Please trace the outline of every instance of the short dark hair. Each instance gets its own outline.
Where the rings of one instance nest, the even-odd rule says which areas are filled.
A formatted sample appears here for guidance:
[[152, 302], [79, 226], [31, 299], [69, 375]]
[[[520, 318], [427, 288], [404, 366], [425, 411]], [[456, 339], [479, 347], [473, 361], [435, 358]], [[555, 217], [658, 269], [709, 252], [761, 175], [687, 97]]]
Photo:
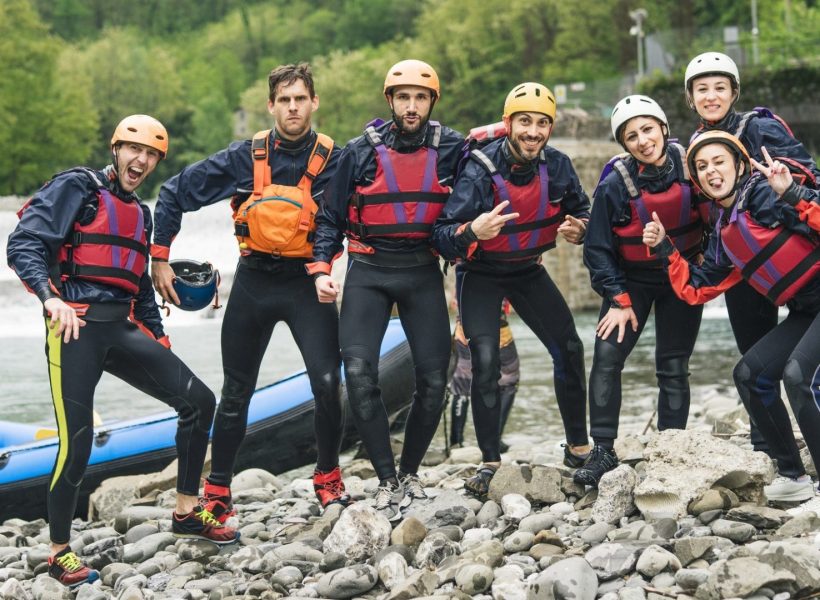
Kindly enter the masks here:
[[288, 86], [298, 80], [303, 81], [308, 89], [311, 99], [316, 96], [315, 91], [312, 72], [309, 63], [279, 65], [271, 71], [268, 78], [269, 88], [269, 100], [274, 102], [278, 85], [283, 83]]

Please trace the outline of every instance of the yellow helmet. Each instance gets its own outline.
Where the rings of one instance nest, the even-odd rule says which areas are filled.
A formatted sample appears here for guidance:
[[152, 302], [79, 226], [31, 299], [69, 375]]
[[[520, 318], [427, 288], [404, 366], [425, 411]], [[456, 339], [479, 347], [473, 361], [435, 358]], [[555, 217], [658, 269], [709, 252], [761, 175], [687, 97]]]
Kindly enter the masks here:
[[535, 112], [545, 114], [554, 122], [556, 115], [556, 101], [554, 95], [548, 88], [541, 84], [532, 82], [527, 82], [518, 85], [511, 90], [507, 96], [504, 105], [503, 117], [507, 118], [518, 112]]
[[156, 119], [148, 115], [137, 114], [126, 117], [120, 121], [115, 130], [111, 139], [111, 146], [121, 142], [135, 142], [155, 149], [160, 152], [163, 158], [166, 156], [168, 148], [168, 135], [164, 126]]
[[417, 86], [429, 89], [433, 92], [436, 98], [440, 98], [440, 84], [438, 76], [435, 70], [428, 64], [422, 61], [413, 59], [409, 59], [398, 62], [389, 69], [384, 82], [384, 94], [387, 96], [392, 88], [402, 85], [410, 85]]

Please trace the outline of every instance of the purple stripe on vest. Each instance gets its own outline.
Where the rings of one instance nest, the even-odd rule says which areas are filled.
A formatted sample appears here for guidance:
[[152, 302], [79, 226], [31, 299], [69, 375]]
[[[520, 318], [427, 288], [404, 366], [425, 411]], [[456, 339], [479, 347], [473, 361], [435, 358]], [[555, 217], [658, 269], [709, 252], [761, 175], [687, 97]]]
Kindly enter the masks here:
[[[756, 272], [751, 274], [751, 279], [763, 288], [768, 294], [773, 284], [767, 281]], [[737, 268], [742, 269], [745, 265], [724, 245], [724, 250], [731, 261]]]
[[[141, 242], [141, 237], [144, 227], [144, 214], [142, 208], [138, 205], [136, 206], [137, 212], [137, 223], [133, 238], [134, 241]], [[133, 266], [138, 254], [137, 250], [129, 250], [129, 255], [126, 267], [127, 270], [132, 270]]]
[[681, 210], [679, 223], [681, 227], [691, 224], [691, 188], [687, 185], [679, 184], [681, 195]]
[[[733, 211], [733, 217], [735, 217], [735, 224], [738, 228], [744, 241], [748, 247], [755, 255], [761, 253], [762, 249], [751, 233], [748, 226], [748, 218], [745, 212], [737, 215], [737, 204]], [[768, 275], [775, 282], [779, 281], [783, 276], [774, 266], [771, 260], [768, 260], [762, 265]]]
[[[506, 201], [510, 202], [502, 212], [502, 214], [507, 214], [514, 212], [506, 183], [502, 176], [497, 171], [491, 175], [492, 180], [496, 187], [500, 201]], [[511, 249], [515, 251], [520, 250], [519, 242], [516, 235], [507, 235]], [[513, 225], [515, 224], [515, 220], [506, 221], [506, 224]]]
[[[549, 200], [549, 178], [547, 168], [545, 163], [541, 162], [539, 165], [539, 179], [540, 189], [539, 204], [537, 210], [536, 220], [542, 220], [546, 218]], [[530, 249], [536, 247], [539, 237], [539, 229], [529, 231], [529, 241], [526, 248]]]
[[649, 214], [644, 202], [642, 196], [639, 195], [638, 197], [634, 198], [633, 202], [639, 219], [644, 226], [652, 220]]
[[[437, 179], [437, 161], [438, 155], [437, 151], [431, 148], [427, 148], [427, 154], [424, 174], [422, 184], [421, 192], [431, 192], [434, 180]], [[430, 203], [420, 202], [417, 205], [414, 222], [416, 223], [425, 222], [426, 214]]]
[[[378, 155], [381, 166], [384, 173], [389, 193], [399, 193], [400, 191], [390, 157], [384, 143], [374, 146]], [[397, 203], [392, 203], [393, 208], [397, 223], [407, 223], [407, 218], [403, 206]]]
[[[119, 229], [118, 216], [114, 200], [110, 192], [104, 188], [100, 188], [100, 196], [104, 201], [108, 217], [108, 227], [112, 235], [119, 236]], [[120, 246], [110, 246], [112, 255], [112, 267], [121, 268], [121, 257]]]

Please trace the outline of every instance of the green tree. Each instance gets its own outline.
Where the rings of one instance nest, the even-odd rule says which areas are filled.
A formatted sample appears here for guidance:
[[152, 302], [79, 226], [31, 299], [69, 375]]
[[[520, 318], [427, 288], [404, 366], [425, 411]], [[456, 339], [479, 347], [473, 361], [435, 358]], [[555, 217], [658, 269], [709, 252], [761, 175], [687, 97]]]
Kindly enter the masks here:
[[83, 80], [73, 81], [58, 65], [60, 42], [51, 36], [28, 0], [0, 0], [0, 148], [0, 194], [22, 194], [30, 191], [56, 171], [85, 161], [88, 157], [96, 134], [96, 116], [90, 101], [90, 89]]

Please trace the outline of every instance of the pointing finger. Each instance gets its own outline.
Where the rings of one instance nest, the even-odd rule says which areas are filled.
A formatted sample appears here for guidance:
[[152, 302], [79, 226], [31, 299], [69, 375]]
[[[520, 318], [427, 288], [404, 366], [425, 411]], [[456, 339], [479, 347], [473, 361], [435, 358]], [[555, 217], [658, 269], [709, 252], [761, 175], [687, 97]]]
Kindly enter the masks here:
[[773, 162], [771, 157], [768, 152], [768, 151], [765, 146], [762, 146], [761, 149], [762, 154], [765, 160], [768, 165], [772, 165]]
[[498, 215], [509, 205], [509, 201], [506, 201], [506, 200], [501, 202], [497, 205], [490, 211], [490, 215], [494, 215], [492, 216]]
[[763, 174], [768, 177], [769, 173], [769, 169], [765, 166], [760, 163], [753, 158], [750, 157], [750, 161], [752, 165], [755, 169], [759, 171]]

